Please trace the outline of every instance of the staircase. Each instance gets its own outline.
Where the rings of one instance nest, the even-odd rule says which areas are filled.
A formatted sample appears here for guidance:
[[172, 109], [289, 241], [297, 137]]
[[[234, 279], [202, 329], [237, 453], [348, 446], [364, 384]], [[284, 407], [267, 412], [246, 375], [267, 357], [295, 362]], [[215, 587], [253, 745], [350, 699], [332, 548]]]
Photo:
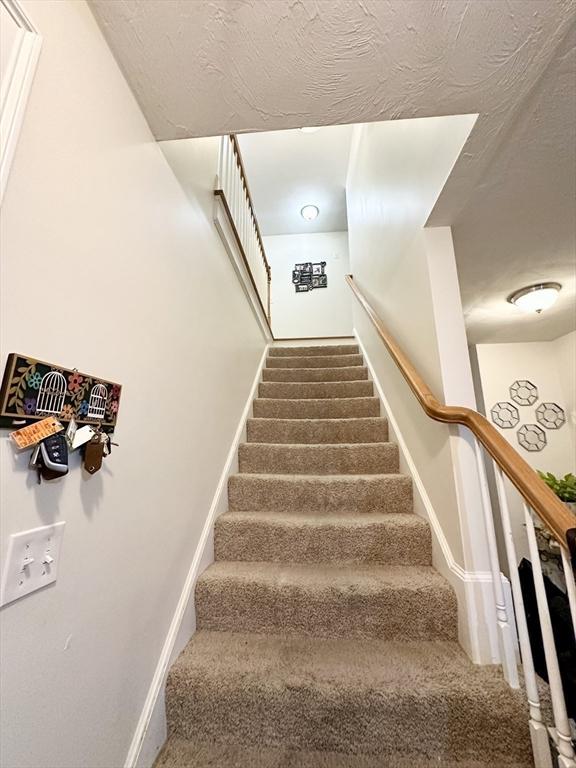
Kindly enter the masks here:
[[196, 588], [197, 631], [169, 673], [166, 692], [169, 739], [157, 762], [157, 768], [428, 768], [476, 768], [533, 766], [523, 697], [507, 687], [498, 668], [474, 667], [457, 644], [457, 605], [451, 587], [431, 566], [431, 538], [427, 522], [413, 513], [411, 479], [399, 473], [398, 447], [388, 441], [388, 428], [356, 345], [321, 347], [272, 347], [247, 428], [247, 442], [239, 447], [239, 473], [229, 480], [229, 510], [215, 524], [215, 562], [201, 575]]

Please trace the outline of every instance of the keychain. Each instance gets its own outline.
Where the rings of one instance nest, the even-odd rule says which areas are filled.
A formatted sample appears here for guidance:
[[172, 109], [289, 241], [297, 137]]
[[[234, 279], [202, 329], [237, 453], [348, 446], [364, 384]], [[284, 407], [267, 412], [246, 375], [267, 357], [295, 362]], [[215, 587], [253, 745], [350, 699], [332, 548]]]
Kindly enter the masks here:
[[95, 432], [89, 441], [85, 444], [84, 455], [84, 467], [89, 474], [94, 474], [101, 469], [103, 458], [110, 455], [112, 445], [118, 445], [112, 442], [109, 435], [101, 430], [99, 424]]
[[95, 474], [101, 467], [104, 454], [104, 443], [101, 438], [102, 432], [97, 431], [85, 445], [84, 456], [84, 467], [89, 474]]

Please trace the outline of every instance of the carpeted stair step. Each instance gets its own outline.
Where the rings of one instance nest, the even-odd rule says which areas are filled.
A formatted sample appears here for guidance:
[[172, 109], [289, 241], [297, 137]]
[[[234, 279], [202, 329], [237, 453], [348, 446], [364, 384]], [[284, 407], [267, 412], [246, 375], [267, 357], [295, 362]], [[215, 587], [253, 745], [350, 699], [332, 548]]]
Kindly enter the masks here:
[[384, 442], [363, 444], [321, 444], [311, 445], [256, 443], [244, 443], [239, 446], [239, 472], [244, 473], [269, 474], [304, 474], [327, 475], [350, 474], [379, 474], [398, 473], [399, 467], [398, 448], [396, 444]]
[[219, 561], [259, 561], [305, 563], [375, 563], [393, 565], [431, 565], [431, 538], [429, 525], [424, 519], [413, 513], [396, 514], [376, 513], [367, 514], [347, 512], [335, 513], [289, 513], [248, 511], [224, 513], [216, 520], [214, 534], [215, 559]]
[[326, 443], [355, 443], [386, 442], [388, 438], [388, 428], [387, 419], [380, 417], [367, 417], [363, 418], [327, 419], [303, 419], [251, 418], [247, 419], [247, 438], [248, 442], [271, 443], [309, 444]]
[[264, 562], [218, 561], [208, 567], [197, 581], [195, 593], [196, 622], [199, 629], [340, 638], [374, 638], [392, 640], [457, 640], [457, 608], [455, 595], [449, 583], [429, 566], [410, 566], [319, 564], [293, 564]]
[[351, 354], [347, 355], [335, 355], [307, 356], [297, 355], [289, 357], [280, 357], [268, 356], [266, 363], [266, 368], [327, 368], [357, 366], [363, 366], [363, 359], [361, 354]]
[[350, 418], [374, 416], [380, 416], [380, 404], [377, 397], [355, 397], [351, 398], [294, 399], [256, 398], [253, 402], [253, 413], [256, 418], [304, 418], [308, 419], [321, 418]]
[[[397, 755], [389, 756], [384, 766], [381, 756], [371, 755], [354, 755], [322, 751], [304, 751], [270, 747], [245, 747], [235, 744], [218, 744], [210, 741], [190, 740], [174, 735], [169, 738], [153, 768], [495, 768], [494, 763], [474, 760], [454, 761], [431, 759], [423, 760]], [[533, 763], [510, 761], [503, 755], [497, 768], [534, 768]]]
[[262, 371], [262, 381], [289, 382], [328, 381], [355, 381], [368, 379], [368, 369], [364, 366], [348, 366], [350, 367], [324, 368], [264, 368]]
[[[428, 764], [443, 768], [468, 760], [497, 768], [515, 763], [532, 766], [524, 692], [509, 689], [498, 668], [473, 665], [455, 642], [397, 642], [303, 638], [201, 631], [196, 633], [169, 673], [166, 695], [169, 729], [173, 736], [251, 748], [335, 752], [341, 755], [340, 762], [292, 762], [279, 765], [331, 768], [356, 768], [352, 755], [378, 756], [380, 768], [396, 768], [397, 758], [405, 768]], [[223, 762], [215, 764], [227, 768], [236, 764]], [[259, 763], [236, 763], [244, 768]], [[367, 768], [361, 761], [358, 768]]]
[[230, 511], [278, 511], [282, 512], [341, 511], [404, 513], [412, 512], [412, 482], [409, 476], [399, 474], [357, 475], [333, 475], [329, 476], [311, 475], [275, 475], [246, 473], [233, 475], [229, 479], [228, 495]]
[[312, 399], [335, 398], [352, 398], [373, 396], [373, 383], [369, 380], [364, 381], [321, 382], [263, 382], [259, 384], [259, 398], [285, 399]]
[[268, 354], [273, 357], [315, 356], [326, 356], [359, 354], [359, 348], [357, 344], [348, 344], [344, 345], [302, 346], [289, 347], [279, 346], [270, 348]]
[[493, 768], [528, 768], [532, 766], [525, 699], [507, 686], [499, 669], [472, 665], [458, 646], [457, 602], [451, 586], [433, 569], [429, 523], [413, 513], [411, 478], [399, 473], [398, 449], [388, 442], [388, 427], [357, 345], [344, 343], [331, 346], [271, 347], [239, 456], [239, 473], [228, 478], [229, 511], [217, 518], [214, 529], [215, 562], [195, 582], [196, 633], [169, 673], [166, 690], [169, 739], [157, 762], [157, 768]]

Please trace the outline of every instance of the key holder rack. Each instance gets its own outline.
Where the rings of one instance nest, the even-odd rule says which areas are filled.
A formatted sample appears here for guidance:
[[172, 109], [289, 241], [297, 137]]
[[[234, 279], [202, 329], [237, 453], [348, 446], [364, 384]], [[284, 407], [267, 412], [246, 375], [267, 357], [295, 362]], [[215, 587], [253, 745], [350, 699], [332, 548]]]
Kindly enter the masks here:
[[63, 422], [69, 422], [72, 418], [79, 424], [100, 425], [103, 432], [114, 432], [117, 420], [121, 390], [121, 385], [104, 379], [16, 353], [10, 353], [8, 357], [0, 390], [0, 428], [17, 428], [33, 423], [49, 416], [54, 416]]

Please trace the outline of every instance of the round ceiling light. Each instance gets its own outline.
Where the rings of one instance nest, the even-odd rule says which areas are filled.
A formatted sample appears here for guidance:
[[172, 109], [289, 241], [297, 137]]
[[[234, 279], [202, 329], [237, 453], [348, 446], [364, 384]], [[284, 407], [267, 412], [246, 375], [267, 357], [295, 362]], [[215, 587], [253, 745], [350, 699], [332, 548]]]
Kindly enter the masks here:
[[319, 214], [319, 208], [314, 205], [305, 205], [301, 210], [301, 215], [304, 219], [308, 221], [312, 221], [316, 219]]
[[321, 129], [319, 128], [321, 127], [314, 126], [311, 126], [307, 127], [302, 127], [300, 128], [301, 132], [306, 133], [314, 133]]
[[544, 310], [550, 308], [558, 298], [558, 294], [561, 289], [561, 284], [554, 282], [547, 282], [526, 287], [514, 292], [508, 297], [507, 301], [515, 305], [525, 312], [533, 312], [540, 313]]

